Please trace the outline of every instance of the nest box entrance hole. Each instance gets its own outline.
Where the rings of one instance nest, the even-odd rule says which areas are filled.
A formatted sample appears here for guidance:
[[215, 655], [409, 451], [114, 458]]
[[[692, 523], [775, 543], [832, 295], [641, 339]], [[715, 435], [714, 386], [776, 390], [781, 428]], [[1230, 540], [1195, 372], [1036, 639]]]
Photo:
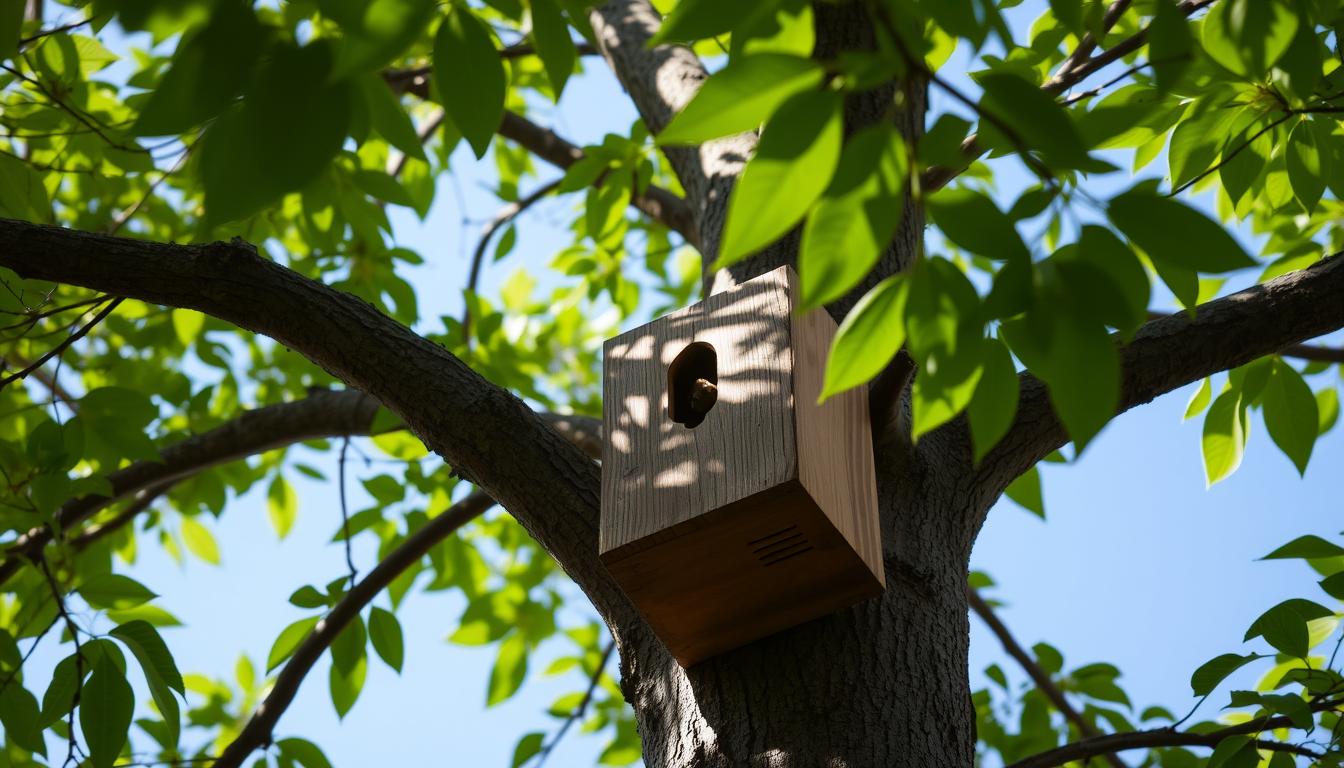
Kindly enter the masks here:
[[717, 401], [717, 354], [713, 346], [706, 342], [697, 341], [690, 344], [676, 356], [668, 368], [668, 413], [673, 422], [682, 424], [689, 429], [699, 425]]

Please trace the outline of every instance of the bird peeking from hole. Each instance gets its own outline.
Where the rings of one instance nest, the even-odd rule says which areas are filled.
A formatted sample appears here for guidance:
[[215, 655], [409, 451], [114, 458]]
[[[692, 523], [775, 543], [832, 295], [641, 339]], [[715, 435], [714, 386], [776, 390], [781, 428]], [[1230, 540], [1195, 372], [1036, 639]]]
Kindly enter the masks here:
[[705, 416], [717, 401], [717, 386], [704, 378], [697, 378], [691, 383], [689, 402], [690, 411], [684, 423], [687, 428], [691, 428], [697, 426], [703, 421]]

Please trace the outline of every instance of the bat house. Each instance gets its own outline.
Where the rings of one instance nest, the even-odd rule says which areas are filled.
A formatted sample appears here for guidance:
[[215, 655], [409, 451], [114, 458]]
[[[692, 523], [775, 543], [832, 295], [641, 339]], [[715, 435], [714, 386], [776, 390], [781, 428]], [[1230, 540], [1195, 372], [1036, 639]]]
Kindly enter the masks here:
[[600, 556], [606, 567], [683, 667], [882, 593], [884, 583], [870, 427], [865, 390], [858, 388], [817, 403], [836, 322], [822, 309], [797, 313], [798, 278], [790, 267], [782, 267], [609, 340], [604, 345], [604, 445], [602, 465]]

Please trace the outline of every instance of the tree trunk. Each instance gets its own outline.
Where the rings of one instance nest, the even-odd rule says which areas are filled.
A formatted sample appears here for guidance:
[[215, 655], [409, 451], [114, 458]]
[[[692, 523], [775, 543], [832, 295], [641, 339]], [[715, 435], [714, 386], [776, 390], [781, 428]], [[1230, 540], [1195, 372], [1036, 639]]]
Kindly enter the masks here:
[[[968, 610], [965, 591], [973, 521], [981, 520], [989, 501], [971, 498], [970, 486], [959, 481], [968, 462], [954, 446], [946, 462], [929, 463], [929, 458], [946, 454], [926, 440], [915, 453], [899, 439], [877, 440], [877, 463], [887, 589], [882, 596], [682, 670], [642, 622], [612, 627], [620, 649], [624, 695], [637, 713], [646, 764], [653, 768], [679, 768], [746, 765], [767, 767], [972, 766], [976, 720], [968, 686]], [[688, 100], [702, 77], [688, 51], [662, 48], [646, 59], [643, 38], [657, 24], [649, 9], [615, 1], [593, 14], [608, 58], [654, 131]], [[756, 141], [750, 134], [669, 153], [696, 212], [707, 265], [712, 263], [723, 225], [730, 186]], [[893, 119], [912, 142], [922, 133], [925, 103], [923, 83], [912, 83], [898, 97], [890, 87], [852, 97], [846, 104], [846, 133], [881, 119]], [[861, 4], [817, 4], [817, 57], [832, 58], [841, 50], [872, 47], [872, 27]], [[897, 238], [864, 284], [829, 309], [838, 320], [878, 280], [909, 267], [922, 246], [923, 214], [918, 205], [909, 204]], [[719, 272], [706, 269], [706, 287], [716, 293], [785, 263], [797, 265], [798, 231], [756, 256]], [[897, 386], [898, 412], [909, 408]]]

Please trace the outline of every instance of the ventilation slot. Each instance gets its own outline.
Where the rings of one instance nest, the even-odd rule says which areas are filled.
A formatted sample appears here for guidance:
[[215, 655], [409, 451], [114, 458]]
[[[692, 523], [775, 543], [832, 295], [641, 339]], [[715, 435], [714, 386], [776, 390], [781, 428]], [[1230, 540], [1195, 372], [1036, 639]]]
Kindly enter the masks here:
[[814, 549], [802, 532], [798, 530], [796, 525], [792, 525], [748, 542], [748, 546], [752, 548], [753, 553], [763, 565], [769, 566], [805, 553]]

